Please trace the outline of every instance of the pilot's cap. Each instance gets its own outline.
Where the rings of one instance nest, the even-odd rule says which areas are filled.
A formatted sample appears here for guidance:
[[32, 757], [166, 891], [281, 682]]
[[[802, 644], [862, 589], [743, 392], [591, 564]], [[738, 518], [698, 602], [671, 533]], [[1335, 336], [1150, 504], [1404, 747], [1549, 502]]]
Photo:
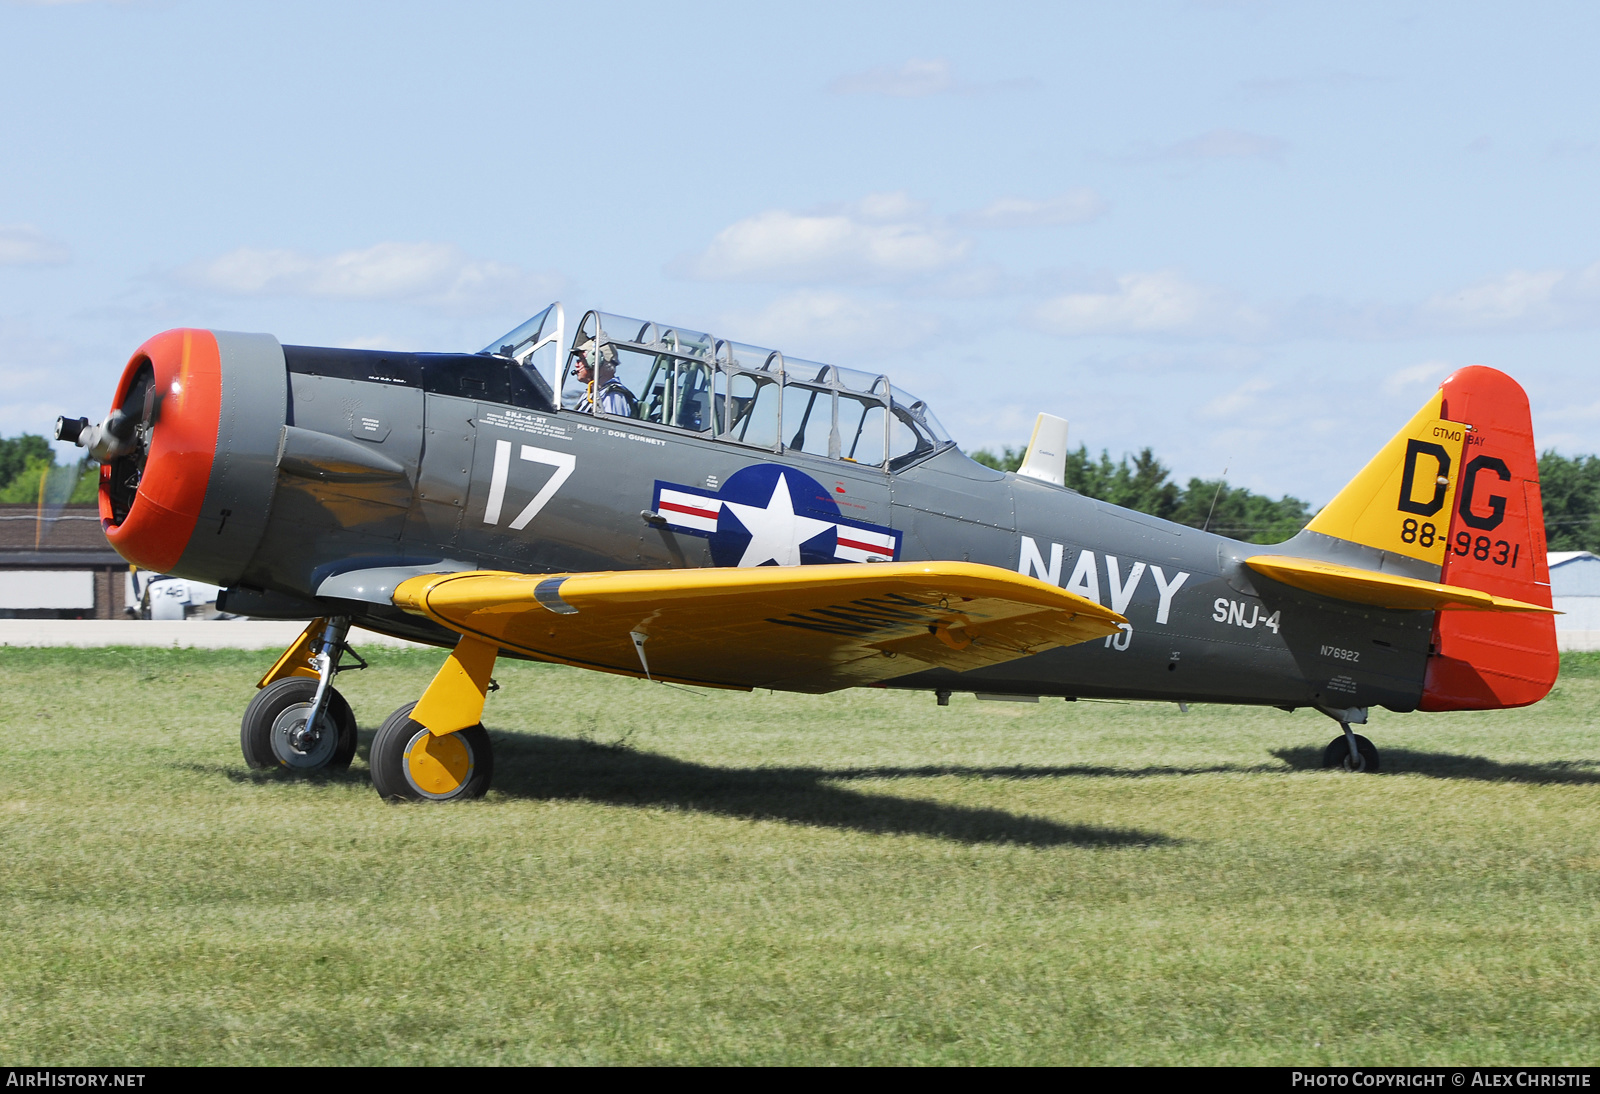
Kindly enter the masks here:
[[[574, 347], [574, 353], [579, 355], [581, 363], [592, 364], [594, 353], [595, 341], [593, 337], [588, 337]], [[607, 340], [600, 343], [599, 358], [602, 365], [615, 368], [617, 364], [617, 354], [615, 349]]]

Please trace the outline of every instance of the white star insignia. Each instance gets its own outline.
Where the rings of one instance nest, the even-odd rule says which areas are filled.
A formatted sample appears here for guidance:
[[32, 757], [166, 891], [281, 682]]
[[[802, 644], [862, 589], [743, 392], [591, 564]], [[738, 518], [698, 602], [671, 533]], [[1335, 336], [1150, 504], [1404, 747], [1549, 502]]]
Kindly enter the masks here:
[[771, 561], [782, 566], [801, 565], [801, 545], [825, 531], [836, 528], [835, 523], [796, 515], [785, 476], [780, 474], [769, 502], [764, 508], [731, 502], [723, 502], [752, 536], [739, 563], [740, 567], [759, 566]]

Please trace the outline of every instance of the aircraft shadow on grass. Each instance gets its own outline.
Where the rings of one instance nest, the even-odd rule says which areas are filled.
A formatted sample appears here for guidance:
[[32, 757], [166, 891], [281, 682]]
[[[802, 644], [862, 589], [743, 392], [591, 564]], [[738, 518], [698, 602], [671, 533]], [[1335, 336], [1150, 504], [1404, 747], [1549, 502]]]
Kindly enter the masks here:
[[[749, 819], [856, 830], [869, 833], [920, 835], [970, 844], [1013, 844], [1036, 847], [1071, 846], [1108, 848], [1176, 845], [1186, 841], [1134, 829], [1062, 824], [1043, 818], [849, 790], [828, 783], [864, 779], [915, 778], [955, 775], [971, 777], [1034, 778], [1113, 773], [1113, 769], [1016, 767], [954, 767], [833, 769], [820, 767], [716, 768], [620, 745], [496, 730], [491, 733], [495, 755], [494, 790], [512, 797], [547, 800], [579, 800], [631, 806], [674, 808]], [[270, 784], [288, 780], [329, 784], [364, 784], [370, 781], [365, 769], [294, 774], [206, 764], [189, 764], [190, 770], [244, 784]], [[362, 729], [358, 757], [367, 757], [374, 732]]]
[[[1437, 778], [1535, 784], [1600, 784], [1600, 766], [1593, 761], [1555, 761], [1540, 763], [1499, 762], [1485, 757], [1384, 747], [1381, 751], [1382, 774], [1412, 774]], [[1294, 770], [1321, 769], [1324, 750], [1312, 747], [1297, 747], [1274, 750], [1275, 755]]]
[[[830, 784], [847, 779], [895, 777], [894, 770], [853, 771], [813, 767], [722, 767], [705, 765], [631, 748], [542, 735], [497, 731], [492, 734], [495, 750], [495, 788], [502, 793], [520, 798], [577, 800], [683, 809], [728, 816], [884, 834], [920, 835], [970, 844], [1009, 843], [1030, 846], [1118, 847], [1172, 845], [1181, 842], [1165, 835], [1132, 829], [1068, 824], [1008, 812], [856, 791]], [[984, 774], [984, 769], [972, 769], [966, 774]]]
[[[1021, 780], [1081, 777], [1137, 778], [1218, 773], [1282, 773], [1278, 764], [1155, 765], [1139, 768], [1081, 765], [806, 767], [722, 767], [700, 764], [617, 744], [495, 730], [495, 789], [512, 797], [546, 800], [579, 800], [640, 807], [665, 807], [733, 817], [888, 834], [920, 835], [969, 844], [1101, 847], [1171, 846], [1185, 841], [1158, 833], [1091, 825], [1073, 825], [1007, 812], [856, 791], [836, 784], [854, 781], [929, 778], [949, 776]], [[1383, 751], [1384, 773], [1534, 784], [1600, 784], [1600, 767], [1591, 762], [1503, 763], [1483, 757], [1388, 748]], [[1291, 770], [1321, 770], [1323, 749], [1311, 747], [1275, 749], [1272, 754]], [[235, 782], [277, 782], [283, 774], [194, 765], [208, 775], [222, 773]], [[312, 776], [317, 782], [367, 783], [367, 772], [356, 770]], [[359, 755], [366, 757], [374, 733], [362, 730]]]

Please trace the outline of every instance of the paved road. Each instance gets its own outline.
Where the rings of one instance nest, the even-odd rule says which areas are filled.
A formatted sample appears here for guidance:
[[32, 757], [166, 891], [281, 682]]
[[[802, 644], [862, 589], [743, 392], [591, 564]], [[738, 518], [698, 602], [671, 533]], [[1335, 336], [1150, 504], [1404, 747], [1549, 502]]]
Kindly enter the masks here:
[[[31, 647], [61, 646], [74, 647], [136, 646], [257, 649], [285, 649], [304, 628], [304, 623], [291, 621], [244, 620], [208, 621], [56, 620], [0, 619], [0, 646]], [[348, 641], [359, 650], [363, 645], [420, 648], [419, 644], [397, 639], [360, 628], [352, 629]]]

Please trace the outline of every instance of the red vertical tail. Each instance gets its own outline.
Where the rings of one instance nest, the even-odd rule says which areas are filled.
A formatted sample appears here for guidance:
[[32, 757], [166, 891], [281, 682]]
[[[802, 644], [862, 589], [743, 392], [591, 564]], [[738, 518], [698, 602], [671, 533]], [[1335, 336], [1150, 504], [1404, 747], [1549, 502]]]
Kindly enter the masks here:
[[[1544, 606], [1552, 605], [1536, 453], [1527, 398], [1521, 387], [1507, 375], [1485, 366], [1470, 366], [1456, 371], [1441, 386], [1445, 418], [1472, 426], [1463, 452], [1441, 581]], [[1537, 702], [1549, 692], [1560, 668], [1553, 617], [1542, 613], [1438, 612], [1420, 709], [1434, 711], [1515, 707]]]

